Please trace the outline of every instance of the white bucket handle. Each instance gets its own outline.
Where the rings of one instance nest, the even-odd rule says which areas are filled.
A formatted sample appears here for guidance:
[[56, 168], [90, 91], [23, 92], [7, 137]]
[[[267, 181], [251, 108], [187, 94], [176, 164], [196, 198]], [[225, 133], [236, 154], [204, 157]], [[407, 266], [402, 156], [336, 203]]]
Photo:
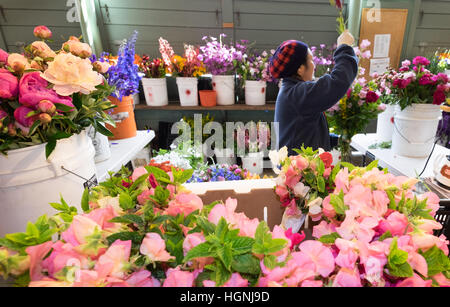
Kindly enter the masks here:
[[397, 126], [395, 120], [395, 116], [394, 118], [394, 127], [395, 129], [401, 137], [405, 140], [410, 144], [413, 145], [417, 145], [426, 144], [435, 139], [436, 136], [435, 135], [429, 139], [424, 142], [420, 143], [416, 143], [412, 142], [401, 133], [399, 128]]

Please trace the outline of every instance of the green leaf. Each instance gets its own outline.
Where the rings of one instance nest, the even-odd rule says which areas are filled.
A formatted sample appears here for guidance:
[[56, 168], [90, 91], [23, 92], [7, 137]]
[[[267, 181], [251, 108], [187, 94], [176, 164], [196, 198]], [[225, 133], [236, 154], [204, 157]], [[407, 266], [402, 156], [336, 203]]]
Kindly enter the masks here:
[[107, 240], [109, 245], [113, 244], [116, 240], [126, 241], [130, 240], [135, 244], [141, 245], [143, 238], [143, 236], [136, 232], [119, 232], [121, 233], [116, 233], [112, 235], [107, 237]]
[[273, 255], [268, 255], [264, 257], [264, 265], [269, 269], [274, 269], [277, 265], [277, 261], [275, 256]]
[[223, 217], [221, 217], [216, 228], [215, 233], [216, 237], [222, 242], [223, 242], [228, 231], [228, 225], [226, 221]]
[[371, 162], [371, 163], [365, 168], [369, 171], [377, 167], [378, 167], [378, 160], [375, 160]]
[[392, 238], [393, 237], [390, 231], [389, 230], [385, 232], [378, 240], [379, 241], [383, 241], [388, 238]]
[[40, 233], [36, 226], [31, 222], [28, 222], [27, 225], [26, 229], [26, 233], [30, 236], [34, 237], [35, 238], [39, 238]]
[[125, 210], [128, 210], [134, 208], [135, 206], [131, 197], [131, 196], [124, 192], [122, 192], [121, 194], [120, 192], [119, 201], [120, 207]]
[[152, 166], [145, 166], [145, 168], [149, 173], [154, 175], [157, 180], [160, 181], [161, 179], [165, 179], [170, 181], [170, 178], [168, 174], [162, 170], [156, 167]]
[[220, 262], [216, 262], [215, 278], [216, 286], [220, 287], [221, 286], [227, 282], [231, 277], [232, 273], [224, 267], [224, 265]]
[[101, 124], [97, 124], [97, 132], [101, 133], [103, 135], [110, 137], [111, 137], [115, 135], [109, 130]]
[[140, 216], [136, 215], [128, 214], [130, 215], [119, 216], [112, 219], [108, 222], [115, 223], [136, 224], [139, 226], [143, 226], [144, 225], [144, 221], [143, 220]]
[[318, 160], [318, 167], [317, 172], [318, 170], [318, 176], [323, 179], [323, 175], [325, 170], [325, 166], [323, 162], [319, 157]]
[[37, 121], [34, 121], [33, 125], [30, 127], [28, 135], [30, 135], [30, 136], [34, 134], [36, 130], [39, 126], [41, 123], [41, 121], [39, 120], [35, 120]]
[[249, 237], [238, 237], [238, 238], [232, 241], [231, 242], [233, 250], [233, 255], [239, 255], [247, 253], [251, 251], [255, 240]]
[[229, 244], [225, 243], [225, 244], [219, 247], [216, 251], [219, 258], [227, 269], [227, 270], [231, 270], [231, 264], [233, 259], [232, 250]]
[[130, 186], [129, 190], [132, 191], [136, 189], [138, 187], [144, 182], [145, 182], [147, 178], [148, 178], [150, 174], [148, 173], [146, 174], [145, 174], [136, 179], [136, 181]]
[[392, 191], [386, 190], [386, 192], [390, 202], [389, 203], [389, 209], [396, 210], [397, 206], [395, 199], [394, 193]]
[[333, 233], [327, 235], [323, 235], [323, 236], [319, 238], [319, 241], [326, 244], [334, 244], [336, 239], [341, 237], [337, 232], [333, 232]]
[[166, 189], [160, 186], [157, 186], [155, 189], [155, 193], [154, 195], [157, 201], [162, 204], [167, 200], [170, 195], [170, 192]]
[[187, 169], [189, 170], [180, 171], [182, 172], [175, 177], [174, 175], [174, 181], [179, 184], [183, 184], [184, 183], [192, 177], [194, 170], [195, 169]]
[[73, 107], [68, 106], [64, 104], [58, 103], [54, 103], [55, 107], [56, 105], [57, 110], [58, 110], [62, 112], [71, 112], [73, 109]]
[[281, 250], [287, 246], [288, 241], [284, 239], [272, 239], [268, 247], [268, 253], [275, 253]]
[[392, 266], [388, 264], [389, 273], [393, 276], [406, 278], [407, 277], [412, 277], [413, 275], [413, 271], [410, 265], [406, 262], [400, 265]]
[[411, 267], [407, 262], [408, 257], [408, 253], [402, 250], [398, 249], [398, 245], [397, 243], [398, 237], [394, 237], [390, 247], [390, 252], [388, 256], [388, 267], [389, 271], [392, 276], [401, 277], [409, 277], [413, 276], [413, 271]]
[[342, 190], [341, 193], [339, 195], [331, 194], [330, 195], [330, 203], [333, 207], [338, 215], [345, 215], [345, 211], [349, 209], [348, 208], [344, 203], [344, 196]]
[[244, 273], [256, 275], [259, 275], [261, 271], [259, 259], [250, 254], [242, 254], [244, 255], [239, 255], [234, 257], [233, 259], [232, 266], [232, 270], [240, 273]]
[[[265, 221], [261, 221], [258, 226], [255, 232], [255, 241], [260, 244], [264, 244], [265, 240], [269, 238], [270, 239], [271, 239], [271, 235], [267, 233], [270, 231], [270, 230]], [[269, 236], [266, 235], [268, 234]]]
[[200, 227], [204, 234], [206, 236], [215, 232], [215, 230], [216, 226], [205, 218], [200, 216], [197, 216], [196, 221], [197, 219], [197, 225]]
[[56, 140], [48, 140], [48, 141], [45, 148], [46, 155], [46, 159], [48, 159], [51, 154], [54, 150], [56, 146]]
[[425, 259], [427, 263], [428, 267], [428, 276], [433, 276], [442, 272], [444, 275], [448, 275], [450, 272], [450, 260], [441, 249], [436, 246], [434, 246], [425, 252], [419, 252]]
[[89, 201], [89, 189], [87, 188], [86, 187], [82, 195], [81, 203], [81, 207], [83, 211], [84, 212], [88, 212], [90, 210]]
[[183, 262], [187, 262], [193, 259], [201, 257], [216, 257], [217, 255], [216, 251], [212, 250], [212, 247], [210, 243], [206, 242], [198, 245], [191, 249], [186, 255], [183, 261]]
[[325, 191], [325, 182], [324, 177], [320, 176], [317, 179], [317, 183], [318, 189], [320, 193], [324, 193]]

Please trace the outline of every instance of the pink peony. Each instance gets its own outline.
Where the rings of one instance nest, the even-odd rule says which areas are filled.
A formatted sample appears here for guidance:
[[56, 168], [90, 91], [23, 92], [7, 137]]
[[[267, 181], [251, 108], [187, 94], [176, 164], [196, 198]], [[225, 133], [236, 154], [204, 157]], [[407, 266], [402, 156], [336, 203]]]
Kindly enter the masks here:
[[[27, 117], [28, 113], [33, 111], [33, 110], [29, 108], [24, 106], [21, 106], [15, 110], [14, 113], [14, 117], [17, 122], [22, 126], [25, 128], [30, 128], [37, 119], [37, 117], [35, 116]], [[26, 130], [28, 129], [23, 129]]]
[[11, 99], [17, 96], [19, 87], [19, 83], [16, 77], [7, 70], [5, 69], [1, 69], [0, 67], [0, 98], [7, 99]]
[[372, 91], [368, 91], [366, 97], [366, 101], [369, 103], [376, 102], [379, 98], [379, 97], [376, 93]]
[[446, 97], [445, 93], [442, 91], [436, 90], [433, 95], [433, 104], [438, 105], [442, 104], [445, 101]]
[[31, 44], [31, 48], [34, 54], [42, 58], [43, 59], [51, 58], [55, 58], [56, 56], [56, 54], [45, 42], [41, 41], [36, 41]]
[[8, 58], [7, 62], [8, 66], [16, 72], [21, 72], [29, 67], [29, 64], [27, 58], [26, 59], [23, 55], [16, 53], [11, 53]]
[[148, 256], [152, 262], [158, 261], [165, 262], [175, 258], [168, 253], [166, 249], [165, 241], [161, 238], [159, 234], [155, 233], [147, 233], [141, 245], [140, 250], [141, 254]]
[[33, 32], [34, 36], [35, 36], [42, 39], [49, 39], [52, 37], [52, 33], [49, 29], [49, 28], [43, 25], [41, 25], [35, 27]]
[[319, 241], [313, 241], [305, 241], [300, 244], [299, 248], [302, 254], [309, 258], [309, 260], [313, 262], [315, 266], [315, 271], [323, 277], [327, 277], [333, 271], [335, 267], [335, 263], [333, 255], [329, 249]]
[[7, 52], [0, 48], [0, 64], [6, 64], [8, 60], [9, 54]]
[[68, 96], [74, 93], [90, 94], [91, 92], [96, 90], [96, 86], [101, 84], [103, 80], [102, 76], [98, 73], [94, 71], [91, 63], [89, 59], [82, 59], [71, 54], [61, 53], [56, 56], [52, 62], [49, 62], [48, 67], [42, 75], [42, 78], [54, 84], [54, 90], [58, 94], [64, 96]]
[[128, 263], [130, 255], [132, 242], [130, 240], [126, 241], [116, 240], [108, 249], [98, 260], [95, 266], [95, 270], [99, 273], [100, 276], [109, 276], [117, 278], [124, 278], [128, 267]]
[[196, 277], [197, 274], [194, 272], [185, 271], [181, 271], [179, 267], [175, 268], [177, 269], [171, 269], [171, 268], [166, 272], [167, 277], [163, 284], [163, 287], [193, 287], [194, 281]]
[[426, 66], [430, 64], [430, 62], [427, 58], [420, 56], [418, 56], [413, 59], [413, 64], [416, 65], [421, 65]]
[[19, 101], [22, 105], [35, 109], [41, 100], [47, 100], [53, 103], [57, 103], [64, 104], [71, 107], [75, 108], [72, 102], [72, 97], [63, 97], [59, 95], [52, 89], [47, 89], [48, 83], [46, 80], [42, 79], [39, 72], [32, 72], [23, 75], [19, 83], [19, 87], [20, 91], [19, 96]]
[[86, 58], [92, 55], [92, 50], [90, 46], [88, 44], [80, 42], [78, 39], [72, 36], [67, 42], [63, 43], [62, 49], [71, 53], [76, 56], [83, 58]]
[[183, 214], [186, 216], [193, 212], [197, 210], [202, 210], [203, 206], [203, 202], [196, 194], [190, 193], [184, 193], [184, 192], [176, 195], [175, 199], [169, 202], [168, 207], [165, 211], [168, 215], [175, 216], [179, 214]]

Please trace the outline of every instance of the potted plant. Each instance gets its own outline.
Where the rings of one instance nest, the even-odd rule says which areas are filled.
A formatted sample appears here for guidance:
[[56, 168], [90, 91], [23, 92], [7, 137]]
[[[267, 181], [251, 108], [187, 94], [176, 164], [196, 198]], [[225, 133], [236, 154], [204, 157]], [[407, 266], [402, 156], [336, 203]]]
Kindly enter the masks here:
[[245, 104], [250, 105], [264, 105], [266, 101], [266, 90], [267, 82], [273, 82], [274, 80], [270, 74], [269, 69], [269, 60], [275, 51], [271, 49], [270, 56], [267, 51], [263, 51], [261, 54], [251, 51], [243, 55], [241, 60], [237, 62], [237, 70], [238, 74], [241, 79], [241, 83], [245, 90]]
[[184, 46], [185, 52], [183, 57], [176, 55], [168, 42], [161, 37], [159, 40], [160, 47], [160, 51], [164, 61], [167, 66], [169, 71], [176, 77], [176, 81], [178, 88], [180, 103], [183, 106], [194, 106], [198, 105], [198, 77], [205, 73], [205, 69], [202, 62], [198, 58], [199, 50], [194, 47], [195, 46], [185, 44]]
[[244, 127], [238, 127], [236, 133], [237, 152], [239, 156], [241, 156], [243, 168], [247, 169], [251, 174], [262, 175], [263, 171], [263, 160], [265, 155], [265, 151], [270, 147], [270, 129], [267, 123], [261, 122], [256, 123], [250, 122]]
[[141, 79], [143, 88], [147, 105], [150, 106], [163, 106], [168, 105], [168, 99], [167, 84], [165, 76], [166, 72], [166, 68], [163, 59], [156, 59], [150, 60], [149, 55], [143, 55], [141, 65], [140, 63], [139, 70], [146, 75]]
[[429, 155], [433, 144], [441, 114], [440, 106], [448, 97], [450, 88], [448, 83], [449, 79], [447, 75], [443, 73], [434, 74], [427, 69], [430, 61], [424, 57], [418, 56], [411, 61], [404, 61], [399, 73], [394, 76], [392, 83], [392, 94], [398, 104], [396, 107], [394, 119], [394, 132], [392, 142], [392, 148], [394, 152], [400, 155], [415, 157], [423, 157]]
[[232, 105], [235, 101], [235, 65], [236, 61], [240, 61], [242, 59], [243, 51], [231, 44], [229, 45], [223, 43], [222, 39], [227, 36], [224, 34], [220, 34], [219, 39], [212, 37], [203, 36], [203, 40], [206, 44], [200, 47], [199, 60], [203, 62], [206, 68], [206, 71], [212, 74], [212, 84], [213, 88], [217, 93], [217, 105]]
[[103, 127], [103, 123], [114, 123], [106, 111], [114, 107], [107, 98], [113, 90], [99, 73], [95, 71], [88, 57], [92, 54], [90, 46], [73, 37], [63, 44], [60, 50], [54, 51], [44, 42], [51, 37], [51, 31], [46, 27], [40, 26], [35, 28], [35, 35], [43, 40], [36, 41], [24, 48], [23, 54], [13, 53], [9, 54], [0, 49], [0, 123], [0, 189], [1, 209], [0, 232], [13, 231], [22, 223], [32, 220], [44, 213], [51, 213], [46, 204], [60, 200], [59, 190], [65, 191], [66, 201], [74, 205], [79, 205], [79, 198], [85, 186], [96, 181], [96, 170], [94, 160], [94, 149], [85, 129], [91, 125], [102, 134], [111, 135], [110, 131]]
[[109, 138], [113, 140], [128, 138], [136, 136], [137, 131], [134, 113], [134, 108], [133, 95], [138, 93], [139, 83], [141, 77], [138, 72], [138, 66], [135, 62], [135, 45], [137, 38], [138, 32], [134, 31], [132, 35], [128, 40], [124, 40], [119, 49], [117, 63], [111, 63], [111, 66], [105, 74], [109, 84], [113, 85], [115, 87], [115, 91], [111, 94], [110, 100], [117, 106], [111, 114], [116, 123], [116, 127], [107, 126], [112, 132], [114, 136]]

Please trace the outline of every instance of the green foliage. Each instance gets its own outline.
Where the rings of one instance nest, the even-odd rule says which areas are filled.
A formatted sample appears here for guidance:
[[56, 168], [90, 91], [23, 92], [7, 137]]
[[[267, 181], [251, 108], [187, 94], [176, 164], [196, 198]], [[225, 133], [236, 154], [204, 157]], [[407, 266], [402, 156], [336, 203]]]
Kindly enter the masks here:
[[402, 250], [398, 249], [397, 241], [398, 237], [394, 237], [390, 247], [390, 252], [388, 256], [388, 267], [390, 275], [397, 277], [413, 277], [413, 271], [411, 267], [407, 261], [408, 257], [408, 253]]
[[334, 244], [336, 239], [339, 238], [341, 238], [339, 234], [336, 232], [326, 235], [323, 235], [323, 236], [319, 238], [319, 241], [326, 244]]
[[434, 246], [425, 252], [419, 251], [421, 255], [425, 258], [428, 266], [428, 276], [433, 276], [437, 274], [442, 273], [449, 278], [450, 270], [450, 259], [446, 256], [444, 252], [436, 246]]

